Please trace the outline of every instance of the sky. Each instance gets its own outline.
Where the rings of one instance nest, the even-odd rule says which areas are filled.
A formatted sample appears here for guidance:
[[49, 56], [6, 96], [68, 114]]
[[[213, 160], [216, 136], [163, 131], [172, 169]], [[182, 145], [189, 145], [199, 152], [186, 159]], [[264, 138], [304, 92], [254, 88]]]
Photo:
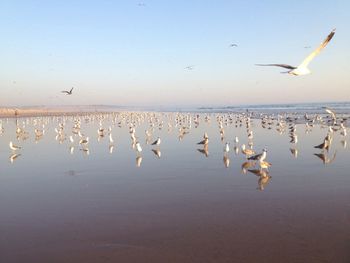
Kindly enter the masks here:
[[[196, 0], [157, 1], [153, 0], [135, 1], [90, 1], [0, 0], [0, 106], [63, 105], [94, 105], [98, 104], [132, 106], [212, 106], [283, 103], [350, 101], [350, 64], [350, 15], [350, 1], [345, 0], [293, 1], [222, 1]], [[284, 63], [296, 66], [315, 48], [323, 41], [334, 27], [337, 33], [327, 47], [308, 65], [313, 74], [297, 77], [280, 73], [284, 69], [272, 67], [257, 67], [256, 63]], [[73, 95], [67, 96], [60, 92], [75, 87]], [[191, 71], [185, 67], [194, 65]], [[234, 42], [238, 47], [230, 47]]]

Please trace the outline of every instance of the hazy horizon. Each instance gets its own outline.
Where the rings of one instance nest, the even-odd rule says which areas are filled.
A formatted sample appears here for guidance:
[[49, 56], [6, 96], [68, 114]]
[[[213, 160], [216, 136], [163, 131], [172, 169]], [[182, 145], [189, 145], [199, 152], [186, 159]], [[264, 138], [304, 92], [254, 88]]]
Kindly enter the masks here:
[[[240, 105], [350, 101], [348, 70], [350, 36], [346, 33], [350, 22], [347, 12], [350, 8], [350, 3], [342, 1], [323, 2], [309, 1], [305, 3], [265, 1], [220, 1], [215, 3], [199, 1], [179, 1], [173, 2], [151, 1], [126, 1], [93, 3], [82, 1], [61, 1], [56, 3], [35, 1], [3, 1], [0, 5], [0, 31], [4, 39], [0, 44], [0, 54], [2, 58], [0, 81], [0, 105], [26, 106], [31, 105], [126, 105], [144, 107], [161, 106], [182, 107]], [[296, 77], [280, 73], [284, 69], [254, 66], [258, 63], [284, 63], [297, 66], [305, 57], [323, 41], [333, 28], [337, 28], [335, 36], [326, 48], [310, 63], [311, 75]], [[67, 96], [60, 92], [75, 87], [73, 95]], [[193, 65], [191, 71], [185, 68]], [[234, 43], [238, 47], [229, 47]]]

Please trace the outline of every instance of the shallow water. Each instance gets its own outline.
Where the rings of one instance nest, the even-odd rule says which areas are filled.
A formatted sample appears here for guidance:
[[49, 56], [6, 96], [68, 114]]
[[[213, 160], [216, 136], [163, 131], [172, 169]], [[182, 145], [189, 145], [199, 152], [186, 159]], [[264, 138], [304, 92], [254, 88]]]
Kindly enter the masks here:
[[[258, 120], [253, 120], [251, 128], [254, 132], [254, 148], [258, 153], [266, 146], [268, 150], [267, 160], [272, 163], [267, 178], [260, 177], [248, 171], [243, 173], [241, 166], [247, 159], [240, 153], [236, 155], [233, 151], [235, 135], [241, 140], [238, 144], [247, 143], [246, 128], [232, 125], [224, 126], [225, 138], [221, 142], [216, 116], [212, 114], [210, 123], [204, 121], [204, 114], [197, 128], [193, 122], [190, 131], [179, 141], [178, 128], [174, 126], [174, 114], [158, 115], [165, 122], [161, 130], [155, 127], [152, 142], [160, 135], [162, 142], [158, 148], [161, 152], [160, 158], [150, 149], [158, 149], [145, 143], [145, 130], [148, 126], [147, 121], [140, 121], [135, 133], [144, 149], [139, 157], [132, 148], [128, 125], [123, 122], [120, 128], [107, 114], [101, 125], [106, 128], [111, 126], [115, 145], [111, 154], [107, 135], [98, 141], [97, 129], [100, 125], [97, 119], [86, 122], [82, 119], [81, 132], [90, 137], [89, 154], [76, 142], [72, 145], [67, 138], [60, 143], [54, 129], [63, 119], [54, 117], [19, 119], [3, 119], [2, 124], [4, 131], [0, 138], [0, 262], [325, 262], [350, 262], [350, 256], [350, 153], [347, 140], [335, 131], [332, 145], [327, 155], [332, 161], [326, 165], [313, 153], [322, 153], [312, 147], [320, 144], [327, 133], [327, 128], [316, 124], [310, 133], [305, 133], [305, 124], [297, 124], [298, 143], [293, 146], [287, 132], [279, 135], [274, 125], [272, 129], [263, 128]], [[25, 121], [29, 139], [16, 141], [16, 125], [22, 126]], [[204, 132], [208, 133], [210, 139], [207, 156], [198, 150], [203, 148], [196, 144], [203, 139]], [[7, 145], [10, 140], [24, 148], [16, 151], [21, 155], [11, 161], [12, 152]], [[45, 135], [36, 142], [34, 134], [34, 121], [39, 128], [45, 122]], [[67, 117], [64, 131], [69, 135], [73, 124], [72, 117]], [[225, 141], [230, 142], [231, 150], [224, 159], [223, 148]], [[289, 150], [293, 147], [299, 150], [295, 158]], [[172, 116], [172, 129], [168, 130], [167, 123]], [[69, 146], [74, 146], [74, 152], [70, 152]]]

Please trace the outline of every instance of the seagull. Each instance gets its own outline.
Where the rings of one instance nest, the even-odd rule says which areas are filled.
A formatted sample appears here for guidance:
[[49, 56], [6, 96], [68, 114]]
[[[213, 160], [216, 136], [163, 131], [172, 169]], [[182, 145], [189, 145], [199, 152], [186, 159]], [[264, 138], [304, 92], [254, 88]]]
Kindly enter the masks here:
[[336, 115], [335, 111], [327, 107], [324, 107], [325, 111], [329, 114], [330, 114], [333, 120], [336, 120]]
[[89, 137], [88, 137], [81, 139], [79, 142], [79, 144], [84, 144], [85, 145], [89, 143]]
[[186, 67], [183, 69], [192, 70], [194, 69], [194, 65], [191, 65]]
[[21, 149], [22, 147], [14, 145], [11, 140], [9, 144], [10, 149], [15, 151]]
[[135, 146], [137, 153], [141, 153], [142, 152], [142, 148], [139, 142], [136, 142]]
[[73, 86], [70, 90], [71, 91], [64, 90], [60, 92], [67, 94], [65, 95], [72, 95], [72, 92], [74, 88]]
[[224, 153], [228, 153], [230, 150], [229, 143], [226, 142], [224, 148]]
[[159, 136], [156, 141], [155, 141], [150, 145], [155, 145], [159, 146], [161, 142], [161, 140]]
[[316, 146], [313, 147], [316, 148], [324, 150], [324, 149], [328, 150], [330, 145], [329, 146], [329, 142], [326, 138], [328, 137], [326, 137], [323, 142], [323, 143], [320, 144]]
[[241, 146], [242, 153], [246, 156], [248, 157], [256, 153], [255, 152], [255, 151], [251, 149], [245, 147], [247, 146], [244, 144]]
[[228, 46], [230, 47], [238, 47], [238, 45], [234, 43], [233, 43]]
[[258, 160], [260, 162], [264, 161], [266, 157], [267, 149], [263, 149], [262, 153], [249, 157], [248, 160]]
[[209, 141], [209, 138], [206, 137], [205, 139], [197, 143], [199, 145], [208, 145]]
[[308, 69], [308, 65], [312, 60], [312, 59], [322, 51], [330, 41], [333, 37], [336, 29], [333, 29], [331, 32], [318, 48], [313, 51], [309, 56], [304, 59], [300, 65], [296, 67], [286, 64], [255, 64], [258, 66], [273, 66], [282, 67], [288, 69], [288, 71], [282, 73], [288, 73], [288, 74], [297, 76], [310, 74], [312, 72]]

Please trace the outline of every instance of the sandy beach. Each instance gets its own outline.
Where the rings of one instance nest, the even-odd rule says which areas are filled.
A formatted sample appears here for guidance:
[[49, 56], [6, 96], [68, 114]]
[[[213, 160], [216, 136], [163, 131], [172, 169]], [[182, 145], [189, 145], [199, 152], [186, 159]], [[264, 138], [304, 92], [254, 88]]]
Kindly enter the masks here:
[[[38, 116], [69, 115], [73, 115], [78, 113], [81, 114], [87, 113], [88, 114], [92, 112], [109, 112], [108, 108], [88, 106], [65, 106], [55, 107], [37, 106], [35, 107], [0, 107], [0, 117], [25, 117]], [[115, 109], [116, 111], [119, 109]]]
[[[258, 154], [265, 146], [268, 150], [267, 160], [272, 164], [268, 171], [259, 172], [259, 166], [253, 164], [247, 165], [247, 158], [241, 152], [242, 143], [248, 144], [246, 122], [240, 123], [238, 115], [230, 113], [194, 113], [144, 112], [132, 113], [123, 112], [119, 113], [92, 113], [85, 115], [68, 115], [33, 117], [1, 118], [0, 153], [1, 168], [0, 187], [0, 224], [2, 235], [0, 242], [0, 260], [7, 263], [48, 261], [53, 262], [199, 262], [348, 262], [350, 257], [348, 250], [349, 216], [348, 204], [350, 179], [346, 169], [350, 155], [346, 140], [339, 130], [334, 133], [331, 147], [328, 152], [313, 148], [327, 135], [327, 128], [317, 123], [312, 129], [303, 123], [295, 124], [299, 142], [290, 142], [290, 131], [280, 129], [275, 120], [267, 124], [259, 118], [249, 120], [249, 129], [254, 130], [253, 148]], [[135, 125], [136, 135], [144, 151], [136, 154], [130, 135], [130, 124]], [[86, 146], [79, 143], [80, 138], [74, 131], [79, 119], [82, 136], [89, 137], [89, 142]], [[198, 145], [205, 133], [209, 135], [209, 147]], [[22, 148], [14, 151], [7, 146], [10, 139]], [[231, 151], [223, 153], [224, 142], [229, 142]], [[159, 146], [150, 144], [159, 137], [163, 140]], [[39, 135], [33, 131], [45, 127], [45, 133]], [[18, 124], [24, 131], [16, 135]], [[218, 127], [223, 124], [224, 136]], [[149, 130], [151, 138], [145, 135], [145, 130]], [[239, 142], [235, 145], [234, 137], [239, 137]], [[108, 133], [113, 135], [113, 143], [109, 138]], [[97, 132], [102, 128], [106, 131], [102, 134]], [[189, 117], [194, 121], [189, 125]]]

